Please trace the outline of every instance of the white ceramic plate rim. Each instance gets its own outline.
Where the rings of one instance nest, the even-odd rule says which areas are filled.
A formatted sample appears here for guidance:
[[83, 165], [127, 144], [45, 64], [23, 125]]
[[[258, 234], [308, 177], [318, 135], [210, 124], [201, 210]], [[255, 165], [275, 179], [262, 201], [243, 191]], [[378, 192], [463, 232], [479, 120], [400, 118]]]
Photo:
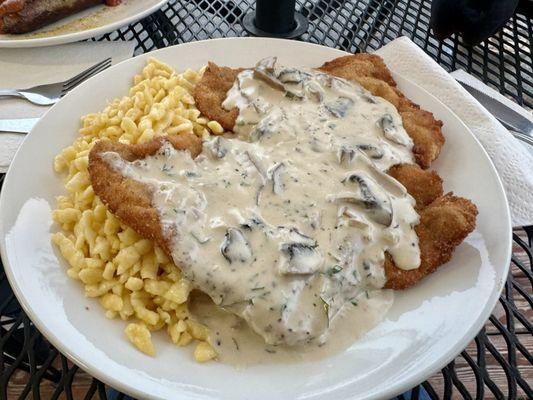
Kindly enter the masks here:
[[32, 39], [8, 39], [10, 40], [0, 39], [0, 48], [14, 48], [41, 47], [69, 43], [87, 39], [105, 34], [136, 21], [141, 19], [146, 16], [151, 14], [162, 7], [169, 1], [167, 0], [162, 0], [157, 3], [131, 16], [114, 21], [98, 27], [80, 31]]
[[[50, 341], [57, 348], [70, 359], [83, 369], [97, 378], [122, 391], [144, 399], [149, 393], [141, 389], [131, 382], [127, 382], [116, 379], [113, 372], [105, 373], [91, 360], [84, 360], [75, 349], [66, 348], [59, 337], [52, 331], [46, 327], [45, 323], [33, 309], [14, 277], [7, 253], [5, 237], [7, 232], [0, 218], [0, 253], [4, 262], [6, 274], [15, 294], [24, 310], [38, 328]], [[503, 288], [503, 282], [498, 282], [487, 300], [483, 309], [460, 340], [455, 345], [432, 360], [425, 368], [413, 373], [403, 380], [396, 382], [380, 391], [374, 398], [389, 398], [405, 391], [417, 385], [439, 370], [456, 357], [476, 335], [489, 317], [496, 303]], [[505, 247], [506, 263], [503, 267], [503, 280], [507, 276], [512, 249], [510, 213], [504, 189], [500, 178], [492, 162], [480, 143], [462, 121], [455, 114], [432, 95], [412, 82], [394, 73], [400, 88], [404, 84], [413, 85], [426, 96], [441, 105], [449, 115], [458, 121], [466, 132], [472, 137], [488, 162], [487, 166], [496, 177], [498, 189], [505, 202], [505, 225], [510, 229], [507, 229]], [[282, 39], [232, 38], [228, 39], [217, 39], [183, 44], [177, 46], [190, 46], [194, 47], [196, 43], [230, 41], [262, 41], [267, 40], [282, 41]], [[0, 194], [0, 217], [4, 212], [6, 197], [6, 193], [4, 189]], [[33, 135], [37, 133], [43, 120], [49, 117], [49, 113], [53, 113], [55, 105], [45, 115], [29, 135]], [[4, 187], [10, 186], [14, 168], [10, 168], [5, 178]], [[155, 56], [160, 52], [169, 51], [167, 47], [136, 58]], [[12, 165], [16, 164], [24, 148], [24, 143], [16, 153]], [[316, 44], [299, 42], [302, 46], [315, 47], [324, 47]], [[99, 79], [98, 75], [83, 83], [80, 88], [91, 84], [91, 80]], [[346, 53], [338, 50], [330, 49], [341, 55]], [[64, 102], [72, 95], [70, 94], [60, 101]], [[122, 64], [121, 63], [105, 72], [110, 71]], [[122, 63], [126, 63], [132, 60], [127, 60]], [[80, 89], [75, 89], [73, 93]]]

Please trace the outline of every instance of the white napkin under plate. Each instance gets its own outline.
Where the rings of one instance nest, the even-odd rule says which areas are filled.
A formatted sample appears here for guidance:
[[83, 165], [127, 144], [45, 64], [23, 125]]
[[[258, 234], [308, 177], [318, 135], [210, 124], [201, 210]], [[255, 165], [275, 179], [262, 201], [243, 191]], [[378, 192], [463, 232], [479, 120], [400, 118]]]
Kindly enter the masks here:
[[[503, 182], [510, 207], [513, 226], [533, 225], [533, 155], [516, 139], [449, 74], [427, 55], [419, 47], [406, 37], [402, 37], [393, 41], [376, 51], [395, 72], [414, 82], [437, 98], [454, 112], [470, 129], [482, 144], [492, 160]], [[526, 110], [519, 110], [521, 114], [528, 116]]]
[[[474, 88], [475, 88], [504, 104], [508, 107], [529, 120], [533, 121], [533, 116], [532, 112], [525, 109], [515, 102], [504, 96], [494, 89], [488, 86], [472, 75], [461, 69], [457, 69], [449, 74], [459, 81], [467, 84]], [[533, 155], [533, 147], [524, 142], [520, 141], [518, 142], [523, 146]]]
[[[0, 49], [0, 88], [12, 88], [21, 89], [43, 84], [64, 81], [102, 60], [111, 57], [114, 64], [129, 58], [134, 54], [135, 42], [115, 41], [113, 42], [81, 42], [63, 45], [37, 48], [5, 49]], [[22, 99], [14, 98], [0, 98], [0, 118], [33, 118], [42, 116], [50, 107], [46, 106], [36, 106]], [[17, 149], [25, 138], [25, 134], [19, 134], [0, 132], [0, 173], [6, 172], [9, 165]]]

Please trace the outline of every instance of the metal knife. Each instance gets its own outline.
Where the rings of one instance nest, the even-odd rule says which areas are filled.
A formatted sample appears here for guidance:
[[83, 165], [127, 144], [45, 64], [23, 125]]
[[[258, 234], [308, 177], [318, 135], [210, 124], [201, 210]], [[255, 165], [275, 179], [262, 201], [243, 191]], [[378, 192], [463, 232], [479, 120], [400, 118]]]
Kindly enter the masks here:
[[494, 116], [517, 138], [533, 146], [533, 121], [526, 118], [498, 100], [490, 96], [462, 81], [456, 80]]
[[0, 119], [0, 133], [4, 132], [25, 133], [29, 133], [34, 126], [39, 120], [41, 118], [23, 118], [21, 119]]

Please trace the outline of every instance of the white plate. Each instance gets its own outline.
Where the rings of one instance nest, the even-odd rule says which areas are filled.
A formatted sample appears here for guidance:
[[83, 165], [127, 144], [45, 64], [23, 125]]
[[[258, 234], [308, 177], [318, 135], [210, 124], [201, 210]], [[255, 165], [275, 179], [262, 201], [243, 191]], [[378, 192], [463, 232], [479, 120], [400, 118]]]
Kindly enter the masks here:
[[51, 215], [55, 196], [64, 192], [61, 179], [52, 172], [52, 157], [76, 138], [80, 115], [101, 110], [109, 100], [127, 93], [134, 74], [138, 73], [149, 57], [154, 56], [180, 70], [200, 67], [210, 59], [222, 65], [247, 66], [268, 55], [277, 55], [281, 63], [300, 66], [315, 66], [345, 53], [333, 49], [295, 41], [243, 38], [196, 42], [163, 49], [128, 60], [109, 69], [76, 88], [51, 109], [28, 136], [16, 156], [6, 177], [0, 200], [0, 245], [7, 275], [17, 297], [30, 317], [50, 341], [77, 364], [106, 383], [140, 398], [253, 399], [296, 399], [387, 398], [415, 386], [454, 358], [478, 333], [496, 303], [508, 272], [511, 247], [511, 226], [508, 207], [500, 180], [485, 151], [462, 122], [434, 97], [407, 80], [397, 77], [400, 88], [412, 99], [444, 121], [445, 148], [434, 166], [444, 180], [445, 188], [473, 200], [479, 208], [477, 228], [457, 250], [449, 263], [413, 289], [397, 293], [394, 305], [384, 321], [346, 351], [326, 360], [295, 365], [263, 365], [240, 370], [214, 362], [199, 366], [192, 359], [190, 351], [173, 346], [164, 333], [155, 335], [157, 355], [154, 359], [143, 355], [127, 342], [123, 334], [124, 322], [106, 319], [99, 303], [84, 297], [81, 285], [67, 277], [64, 262], [50, 243]]
[[123, 0], [122, 4], [116, 7], [96, 6], [67, 17], [33, 32], [22, 34], [0, 34], [0, 48], [37, 47], [54, 45], [73, 42], [99, 36], [141, 19], [162, 7], [169, 0]]

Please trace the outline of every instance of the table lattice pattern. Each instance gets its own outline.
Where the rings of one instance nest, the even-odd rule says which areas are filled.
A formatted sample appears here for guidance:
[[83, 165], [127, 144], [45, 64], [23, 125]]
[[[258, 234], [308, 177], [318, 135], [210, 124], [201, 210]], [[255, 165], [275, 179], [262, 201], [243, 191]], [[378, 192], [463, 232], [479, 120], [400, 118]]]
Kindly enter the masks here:
[[[297, 0], [297, 9], [309, 19], [309, 29], [300, 39], [352, 52], [371, 51], [402, 35], [408, 36], [448, 71], [462, 68], [527, 108], [533, 108], [532, 19], [517, 13], [499, 33], [472, 48], [465, 47], [456, 35], [441, 43], [430, 34], [429, 23], [431, 2], [426, 0]], [[439, 398], [480, 399], [488, 398], [505, 399], [533, 398], [533, 325], [533, 227], [525, 227], [514, 231], [511, 270], [499, 302], [488, 322], [475, 339], [458, 357], [441, 371], [398, 399]], [[92, 399], [123, 398], [70, 362], [48, 343], [22, 311], [11, 290], [1, 266], [0, 274], [0, 398], [65, 399]], [[133, 40], [138, 44], [134, 53], [138, 54], [175, 44], [204, 39], [247, 35], [239, 21], [253, 6], [253, 0], [184, 0], [170, 2], [162, 9], [140, 21], [94, 40]], [[0, 191], [4, 176], [0, 174]]]

